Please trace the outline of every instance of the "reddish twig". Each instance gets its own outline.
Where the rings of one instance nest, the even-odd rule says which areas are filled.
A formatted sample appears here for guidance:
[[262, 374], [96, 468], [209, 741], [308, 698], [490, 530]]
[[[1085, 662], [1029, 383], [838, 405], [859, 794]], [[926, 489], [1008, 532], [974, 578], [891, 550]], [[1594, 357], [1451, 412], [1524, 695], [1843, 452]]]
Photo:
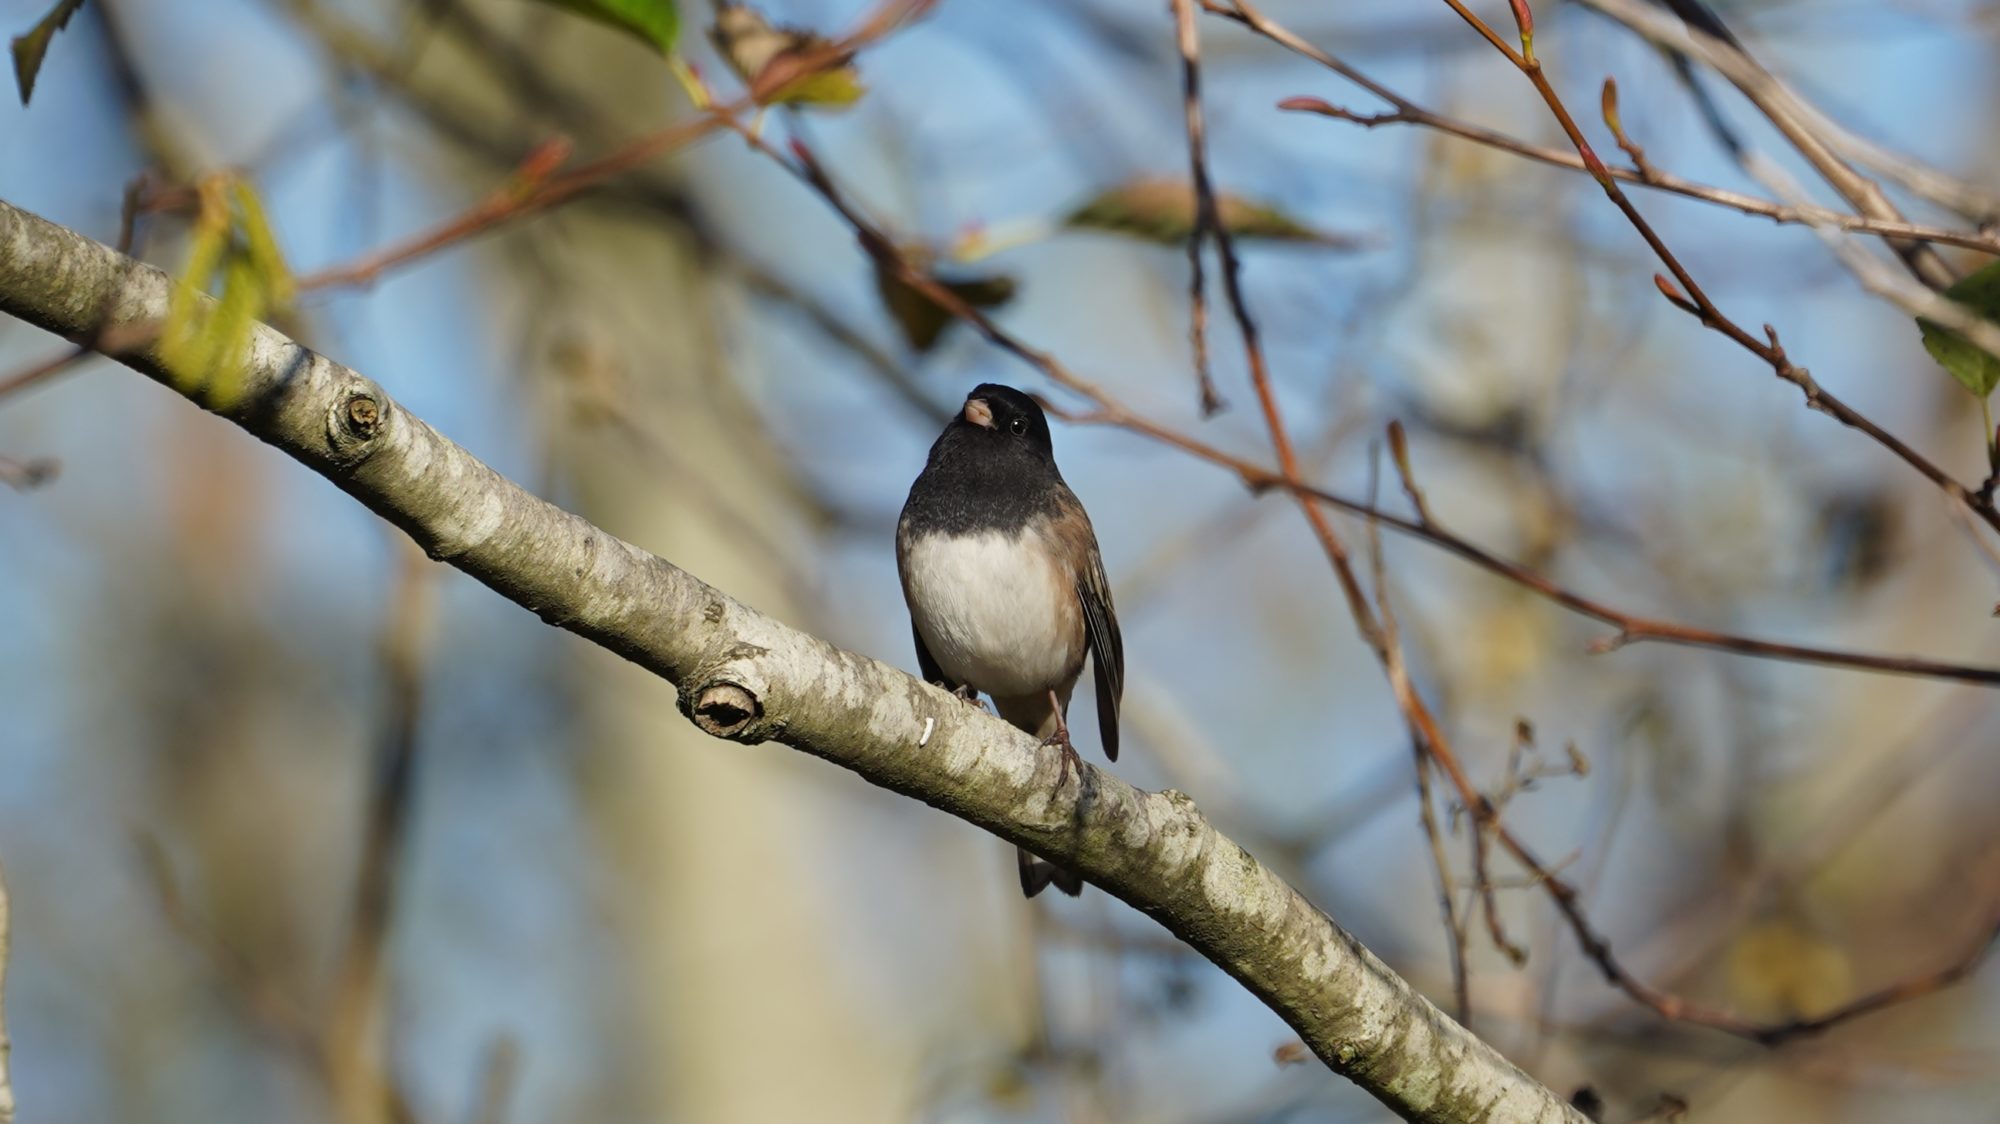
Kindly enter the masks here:
[[22, 460], [0, 454], [0, 482], [20, 491], [33, 489], [51, 481], [60, 472], [60, 463], [53, 458], [41, 457]]
[[[1831, 226], [1847, 232], [1957, 246], [1990, 254], [2000, 254], [2000, 239], [1982, 232], [1868, 217], [1811, 204], [1777, 202], [1679, 177], [1648, 164], [1644, 167], [1606, 167], [1611, 176], [1620, 181], [1721, 206], [1783, 225]], [[1427, 128], [1544, 164], [1579, 171], [1588, 171], [1586, 164], [1572, 152], [1535, 144], [1439, 113], [1392, 94], [1398, 107], [1382, 113], [1362, 114], [1315, 97], [1299, 96], [1280, 100], [1278, 109], [1316, 114], [1370, 128], [1398, 124]], [[1323, 61], [1331, 57], [1308, 47], [1311, 56]]]
[[[1364, 116], [1314, 98], [1290, 98], [1279, 104], [1284, 108], [1308, 110], [1369, 127], [1386, 124], [1408, 124], [1422, 126], [1548, 164], [1587, 171], [1586, 165], [1576, 156], [1563, 150], [1531, 144], [1508, 135], [1428, 110], [1266, 17], [1252, 5], [1227, 3], [1222, 0], [1200, 0], [1204, 11], [1234, 22], [1330, 70], [1394, 107], [1393, 112]], [[1831, 224], [1850, 231], [1962, 246], [1988, 253], [2000, 253], [2000, 239], [1985, 233], [1913, 224], [1896, 217], [1844, 213], [1821, 207], [1785, 205], [1660, 173], [1658, 180], [1649, 180], [1637, 169], [1609, 169], [1614, 178], [1705, 201], [1788, 224]]]
[[322, 1043], [335, 1100], [351, 1119], [380, 1118], [391, 1091], [387, 1011], [393, 1006], [386, 960], [416, 800], [417, 736], [425, 700], [424, 683], [435, 622], [433, 587], [437, 571], [421, 552], [401, 542], [396, 547], [399, 563], [394, 590], [385, 607], [379, 653], [384, 679], [384, 703], [370, 768], [351, 906], [338, 955], [333, 1000]]
[[[1120, 426], [1228, 468], [1255, 488], [1283, 487], [1296, 498], [1334, 567], [1364, 641], [1383, 659], [1382, 632], [1339, 539], [1325, 519], [1322, 506], [1343, 509], [1428, 540], [1590, 616], [1603, 609], [1546, 579], [1424, 523], [1399, 518], [1304, 483], [1250, 321], [1244, 334], [1253, 380], [1282, 465], [1289, 456], [1292, 472], [1275, 472], [1140, 417], [1051, 356], [1008, 333], [901, 253], [888, 235], [871, 225], [845, 198], [810, 151], [795, 143], [789, 160], [753, 131], [732, 119], [729, 127], [820, 195], [853, 229], [861, 246], [877, 263], [975, 329], [981, 336], [1094, 404], [1095, 410], [1083, 416], [1056, 409], [1056, 415], [1084, 422]], [[1585, 953], [1612, 986], [1664, 1018], [1701, 1025], [1767, 1044], [1817, 1031], [1895, 1001], [1880, 996], [1910, 997], [1938, 990], [1971, 969], [1956, 961], [1948, 970], [1911, 980], [1813, 1018], [1765, 1025], [1651, 986], [1626, 969], [1583, 910], [1580, 893], [1508, 828], [1489, 799], [1473, 783], [1421, 697], [1413, 690], [1399, 700], [1413, 734], [1446, 776], [1474, 821], [1548, 894]], [[1614, 614], [1644, 637], [1760, 655], [1906, 674], [1932, 675], [1991, 685], [2000, 684], [2000, 672], [1751, 641]], [[1224, 243], [1225, 266], [1234, 258]]]
[[53, 377], [77, 363], [95, 354], [95, 350], [87, 346], [75, 346], [45, 360], [38, 361], [0, 379], [0, 397], [4, 397]]
[[[1467, 964], [1467, 927], [1458, 909], [1456, 888], [1448, 853], [1436, 815], [1431, 778], [1431, 763], [1421, 740], [1412, 736], [1411, 748], [1420, 822], [1428, 846], [1438, 887], [1441, 917], [1446, 932], [1455, 1017], [1460, 1023], [1467, 1023], [1471, 1010]], [[1415, 691], [1410, 683], [1393, 606], [1389, 596], [1379, 519], [1367, 522], [1372, 581], [1386, 645], [1385, 669], [1399, 700]], [[1376, 496], [1375, 467], [1372, 463], [1369, 493], [1371, 503]], [[1483, 871], [1475, 867], [1475, 876]]]
[[47, 380], [95, 354], [114, 357], [149, 346], [158, 336], [161, 326], [156, 323], [135, 323], [99, 333], [84, 343], [69, 348], [60, 354], [35, 363], [0, 380], [0, 398]]
[[387, 269], [406, 264], [510, 221], [551, 207], [616, 176], [733, 124], [736, 114], [762, 106], [769, 97], [802, 77], [843, 65], [854, 53], [927, 11], [936, 0], [885, 0], [851, 33], [818, 49], [785, 55], [759, 74], [750, 91], [731, 104], [705, 110], [692, 119], [629, 142], [609, 154], [562, 174], [556, 174], [567, 154], [567, 141], [549, 140], [529, 154], [510, 181], [465, 212], [430, 229], [369, 254], [347, 265], [321, 270], [298, 279], [299, 290], [371, 284]]
[[[151, 342], [158, 330], [154, 327], [137, 334], [129, 328], [124, 332], [99, 333], [97, 338], [84, 342], [48, 359], [34, 363], [0, 380], [0, 399], [53, 377], [95, 353], [113, 354]], [[136, 239], [138, 218], [142, 212], [161, 209], [156, 201], [151, 175], [143, 172], [128, 182], [123, 193], [118, 233], [114, 246], [120, 253], [131, 254]], [[100, 321], [108, 318], [112, 302], [107, 302], [99, 316]]]
[[[558, 192], [554, 173], [567, 159], [572, 148], [567, 138], [557, 137], [542, 142], [523, 159], [508, 180], [466, 211], [424, 231], [367, 254], [345, 265], [319, 270], [298, 278], [299, 291], [338, 287], [373, 285], [385, 271], [468, 239], [498, 225], [552, 205], [610, 173], [587, 175], [583, 170], [563, 178], [572, 186], [568, 192]], [[650, 155], [688, 143], [712, 130], [716, 123], [704, 119], [677, 126], [629, 146], [625, 151], [643, 150]]]
[[849, 203], [808, 150], [798, 147], [792, 161], [737, 123], [746, 141], [806, 183], [845, 219], [865, 251], [883, 267], [969, 325], [985, 339], [1093, 404], [1092, 411], [1080, 413], [1045, 403], [1056, 416], [1078, 423], [1110, 425], [1156, 440], [1224, 468], [1256, 490], [1277, 488], [1357, 516], [1379, 520], [1384, 526], [1432, 544], [1570, 610], [1618, 629], [1616, 635], [1598, 646], [1603, 652], [1634, 642], [1649, 641], [1735, 653], [1740, 655], [1879, 673], [1951, 680], [2000, 688], [2000, 669], [1777, 642], [1695, 627], [1630, 613], [1574, 592], [1554, 580], [1458, 536], [1428, 517], [1407, 519], [1313, 485], [1290, 481], [1280, 473], [1137, 414], [1047, 353], [1030, 346], [996, 324], [985, 312], [966, 303], [898, 250], [894, 240], [874, 226]]
[[[1269, 19], [1246, 1], [1225, 9], [1217, 0], [1205, 0], [1206, 10], [1238, 20], [1259, 33], [1318, 62], [1395, 106], [1396, 112], [1367, 118], [1314, 99], [1288, 99], [1283, 105], [1369, 125], [1398, 121], [1422, 124], [1549, 162], [1583, 169], [1593, 176], [1690, 296], [1675, 303], [1770, 366], [1776, 376], [1800, 389], [1808, 405], [1863, 433], [1922, 475], [1967, 513], [1993, 530], [2000, 531], [2000, 510], [1991, 499], [1959, 481], [1922, 454], [1819, 386], [1807, 370], [1792, 363], [1769, 325], [1762, 341], [1720, 312], [1661, 241], [1618, 186], [1620, 181], [1647, 183], [1642, 173], [1611, 169], [1599, 159], [1544, 76], [1539, 61], [1529, 61], [1459, 3], [1453, 7], [1534, 81], [1577, 151], [1575, 157], [1559, 157], [1490, 131], [1464, 126], [1422, 109], [1335, 57], [1317, 49]], [[1832, 213], [1809, 213], [1796, 207], [1776, 209], [1762, 205], [1740, 208], [1785, 221], [1820, 223], [1897, 237], [1917, 237], [1945, 233]], [[1997, 248], [1992, 239], [1974, 241], [1942, 236], [1933, 240], [1965, 244], [1994, 253]], [[1707, 199], [1709, 189], [1681, 192]], [[1670, 188], [1664, 182], [1647, 184], [1672, 191], [1694, 184]]]
[[[1631, 201], [1597, 155], [1533, 54], [1516, 52], [1459, 0], [1444, 0], [1457, 14], [1503, 53], [1528, 78], [1601, 188], [1672, 276], [1688, 301], [1675, 303], [1697, 317], [1703, 325], [1727, 337], [1771, 367], [1777, 377], [1799, 388], [1810, 406], [1873, 438], [1995, 531], [2000, 531], [2000, 510], [1911, 447], [1819, 386], [1806, 369], [1792, 364], [1773, 327], [1765, 324], [1762, 340], [1723, 314]], [[1517, 20], [1526, 9], [1524, 0], [1516, 0]], [[1523, 37], [1531, 35], [1524, 24]]]
[[1501, 919], [1496, 898], [1496, 883], [1490, 873], [1488, 862], [1490, 824], [1475, 823], [1470, 830], [1474, 885], [1491, 942], [1517, 969], [1527, 963], [1528, 953], [1508, 937]]
[[1191, 179], [1195, 200], [1194, 224], [1187, 246], [1191, 274], [1190, 289], [1191, 338], [1203, 416], [1212, 416], [1225, 406], [1215, 389], [1209, 358], [1205, 269], [1203, 255], [1204, 244], [1220, 231], [1221, 223], [1207, 165], [1204, 122], [1200, 94], [1199, 37], [1192, 0], [1172, 0], [1177, 45], [1182, 64], [1184, 119], [1187, 136]]

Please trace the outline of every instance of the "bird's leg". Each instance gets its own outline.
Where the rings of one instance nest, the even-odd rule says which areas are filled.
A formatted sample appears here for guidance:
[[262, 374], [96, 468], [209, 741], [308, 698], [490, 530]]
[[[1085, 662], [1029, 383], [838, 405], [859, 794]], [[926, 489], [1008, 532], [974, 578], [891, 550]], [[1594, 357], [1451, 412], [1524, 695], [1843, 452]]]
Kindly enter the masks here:
[[967, 705], [983, 710], [987, 709], [986, 704], [979, 696], [979, 692], [968, 685], [961, 684], [951, 689], [951, 693]]
[[1048, 694], [1054, 712], [1056, 725], [1053, 733], [1042, 741], [1044, 745], [1055, 745], [1060, 749], [1061, 757], [1057, 789], [1061, 788], [1068, 780], [1072, 767], [1081, 775], [1082, 763], [1071, 741], [1061, 702], [1052, 689]]

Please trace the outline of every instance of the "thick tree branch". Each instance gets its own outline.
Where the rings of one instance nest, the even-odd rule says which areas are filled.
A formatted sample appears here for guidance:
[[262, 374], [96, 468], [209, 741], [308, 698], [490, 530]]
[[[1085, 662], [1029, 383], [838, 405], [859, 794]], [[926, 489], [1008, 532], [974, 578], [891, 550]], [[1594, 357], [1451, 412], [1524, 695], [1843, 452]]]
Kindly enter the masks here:
[[[670, 564], [532, 496], [399, 407], [373, 382], [259, 324], [239, 390], [219, 412], [311, 468], [408, 533], [420, 546], [542, 617], [654, 671], [678, 687], [683, 712], [705, 732], [740, 742], [783, 741], [1063, 863], [1150, 916], [1244, 984], [1291, 1025], [1320, 1058], [1408, 1119], [1427, 1121], [1582, 1121], [1582, 1116], [1439, 1011], [1284, 881], [1219, 832], [1178, 792], [1148, 794], [1089, 767], [1079, 783], [1056, 789], [1057, 758], [1029, 737], [888, 665], [835, 647], [738, 603]], [[94, 241], [0, 202], [0, 310], [79, 342], [96, 338], [109, 326], [155, 322], [166, 315], [171, 279]], [[149, 347], [118, 356], [120, 361], [213, 408], [202, 388], [181, 387]]]

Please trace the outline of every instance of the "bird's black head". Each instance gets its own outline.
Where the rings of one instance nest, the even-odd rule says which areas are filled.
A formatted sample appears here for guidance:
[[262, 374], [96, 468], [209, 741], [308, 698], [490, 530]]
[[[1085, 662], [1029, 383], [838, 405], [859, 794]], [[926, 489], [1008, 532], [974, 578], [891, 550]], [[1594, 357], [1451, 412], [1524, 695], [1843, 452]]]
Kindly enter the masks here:
[[925, 470], [914, 483], [901, 520], [905, 532], [977, 533], [990, 530], [1013, 531], [1035, 518], [1052, 515], [1064, 485], [1054, 457], [1050, 431], [1043, 410], [1033, 398], [1011, 387], [990, 383], [977, 386], [931, 447]]
[[1054, 456], [1051, 434], [1043, 409], [1032, 397], [1010, 386], [988, 383], [980, 385], [970, 392], [962, 409], [951, 424], [951, 428], [967, 431], [964, 435], [985, 440], [1018, 443], [1051, 460]]

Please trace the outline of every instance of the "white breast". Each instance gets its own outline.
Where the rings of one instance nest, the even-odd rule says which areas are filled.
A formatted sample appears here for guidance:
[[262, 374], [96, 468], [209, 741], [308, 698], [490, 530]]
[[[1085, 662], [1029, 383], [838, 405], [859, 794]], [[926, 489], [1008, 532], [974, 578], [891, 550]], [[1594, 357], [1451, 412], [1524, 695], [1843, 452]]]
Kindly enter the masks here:
[[1066, 575], [1059, 574], [1045, 549], [1026, 530], [1013, 534], [989, 532], [974, 536], [925, 535], [909, 542], [901, 560], [903, 585], [918, 632], [943, 673], [992, 697], [1021, 698], [1060, 688], [1076, 676], [1082, 661], [1082, 629], [1076, 594]]

